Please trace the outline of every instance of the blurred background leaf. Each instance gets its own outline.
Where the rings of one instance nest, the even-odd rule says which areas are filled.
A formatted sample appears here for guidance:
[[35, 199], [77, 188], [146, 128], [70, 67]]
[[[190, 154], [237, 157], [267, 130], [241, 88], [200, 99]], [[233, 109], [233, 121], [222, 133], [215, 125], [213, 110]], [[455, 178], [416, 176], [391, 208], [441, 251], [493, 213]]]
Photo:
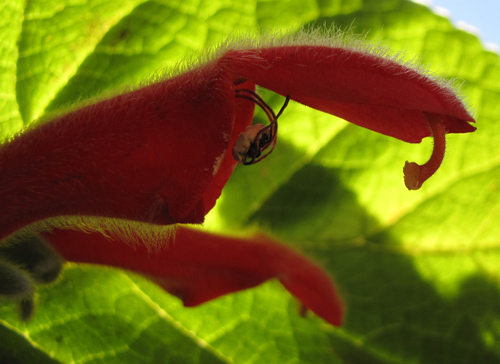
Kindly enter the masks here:
[[[300, 318], [298, 306], [279, 284], [274, 282], [191, 309], [183, 308], [179, 301], [140, 277], [107, 268], [70, 265], [56, 284], [39, 290], [39, 309], [33, 322], [20, 324], [9, 301], [0, 305], [0, 357], [12, 363], [445, 363], [500, 363], [500, 297], [499, 284], [500, 260], [499, 227], [500, 133], [495, 126], [500, 115], [500, 64], [498, 54], [486, 51], [475, 36], [453, 27], [449, 20], [414, 2], [403, 0], [254, 0], [239, 2], [233, 0], [107, 1], [5, 1], [2, 6], [0, 49], [2, 96], [0, 100], [0, 137], [7, 137], [46, 112], [122, 85], [139, 83], [159, 69], [172, 67], [185, 57], [200, 54], [235, 33], [254, 35], [274, 29], [293, 31], [304, 25], [349, 28], [356, 34], [366, 34], [369, 40], [383, 43], [410, 59], [418, 57], [427, 67], [444, 77], [464, 80], [462, 90], [477, 119], [478, 131], [468, 135], [450, 135], [443, 167], [417, 193], [405, 190], [401, 172], [405, 160], [423, 162], [430, 153], [431, 144], [409, 145], [292, 103], [280, 119], [280, 141], [273, 155], [255, 166], [237, 168], [217, 205], [208, 217], [204, 228], [229, 234], [259, 229], [311, 255], [331, 273], [344, 296], [348, 310], [345, 325], [340, 329], [329, 326], [316, 317]], [[284, 99], [262, 89], [263, 97], [277, 110]]]

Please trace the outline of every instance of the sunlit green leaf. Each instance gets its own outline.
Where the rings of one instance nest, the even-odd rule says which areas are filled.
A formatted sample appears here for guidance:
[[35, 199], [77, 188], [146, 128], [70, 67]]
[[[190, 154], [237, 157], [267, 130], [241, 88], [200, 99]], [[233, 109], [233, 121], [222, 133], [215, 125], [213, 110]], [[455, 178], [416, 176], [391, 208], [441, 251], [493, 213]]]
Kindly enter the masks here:
[[[416, 3], [404, 0], [237, 1], [225, 0], [177, 1], [31, 1], [25, 2], [9, 0], [1, 7], [0, 80], [4, 90], [0, 99], [0, 136], [7, 137], [45, 112], [100, 93], [109, 88], [143, 81], [162, 67], [171, 67], [187, 56], [199, 54], [236, 32], [254, 35], [273, 29], [297, 30], [301, 25], [335, 25], [387, 45], [411, 59], [418, 56], [426, 67], [444, 77], [463, 80], [462, 92], [477, 118], [478, 131], [468, 135], [450, 135], [443, 167], [418, 191], [406, 191], [401, 173], [405, 160], [423, 162], [431, 152], [430, 142], [412, 146], [292, 103], [280, 119], [279, 143], [272, 155], [256, 165], [237, 168], [214, 211], [208, 217], [205, 228], [229, 233], [260, 229], [304, 251], [330, 271], [348, 304], [345, 326], [335, 329], [316, 317], [300, 318], [298, 306], [280, 285], [274, 282], [191, 309], [182, 308], [180, 302], [146, 280], [113, 269], [70, 265], [56, 285], [40, 289], [38, 312], [31, 323], [20, 324], [9, 301], [0, 306], [0, 355], [24, 363], [321, 363], [500, 363], [500, 292], [499, 288], [500, 146], [500, 64], [498, 54], [486, 51], [475, 36], [454, 28], [449, 20]], [[284, 99], [263, 90], [264, 98], [277, 110]]]

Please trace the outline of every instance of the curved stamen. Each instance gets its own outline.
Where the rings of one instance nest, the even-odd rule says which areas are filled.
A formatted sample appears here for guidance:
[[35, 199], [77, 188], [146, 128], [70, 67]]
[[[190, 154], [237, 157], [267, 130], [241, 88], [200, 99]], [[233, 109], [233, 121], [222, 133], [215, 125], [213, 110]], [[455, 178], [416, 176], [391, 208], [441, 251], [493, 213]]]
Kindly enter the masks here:
[[[270, 106], [256, 93], [255, 92], [248, 89], [238, 89], [236, 90], [235, 91], [235, 97], [239, 98], [243, 98], [251, 101], [258, 105], [265, 112], [267, 116], [270, 121], [275, 120], [277, 118], [274, 112]], [[247, 93], [250, 95], [246, 95], [242, 93]]]
[[424, 113], [426, 117], [434, 139], [434, 144], [432, 154], [429, 160], [424, 165], [419, 165], [414, 162], [410, 162], [406, 161], [403, 171], [404, 173], [405, 185], [410, 190], [418, 190], [426, 180], [432, 176], [437, 170], [443, 161], [445, 150], [446, 142], [445, 138], [446, 132], [443, 122], [437, 115], [429, 113]]
[[[233, 157], [240, 163], [247, 165], [255, 164], [269, 155], [274, 150], [277, 140], [277, 131], [278, 126], [277, 119], [281, 115], [288, 104], [291, 96], [287, 95], [284, 104], [277, 115], [274, 112], [270, 106], [266, 104], [264, 100], [259, 95], [252, 91], [247, 89], [235, 90], [235, 97], [239, 98], [243, 98], [251, 101], [258, 105], [266, 114], [270, 122], [268, 126], [260, 124], [252, 125], [248, 127], [246, 133], [241, 133], [240, 137], [233, 147]], [[262, 152], [268, 149], [270, 148], [266, 154], [262, 156]]]

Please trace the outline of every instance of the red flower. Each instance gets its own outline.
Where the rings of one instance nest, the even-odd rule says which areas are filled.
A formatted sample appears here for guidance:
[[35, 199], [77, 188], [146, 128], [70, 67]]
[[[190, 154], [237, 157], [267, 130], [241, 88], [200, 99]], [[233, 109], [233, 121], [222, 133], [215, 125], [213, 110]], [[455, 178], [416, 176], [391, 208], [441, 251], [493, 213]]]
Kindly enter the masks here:
[[[228, 48], [205, 64], [172, 78], [162, 80], [141, 88], [105, 99], [92, 101], [36, 125], [0, 148], [0, 194], [2, 201], [0, 212], [0, 239], [34, 222], [52, 217], [72, 215], [108, 217], [159, 224], [201, 223], [205, 215], [214, 205], [230, 175], [237, 161], [250, 164], [260, 160], [265, 149], [274, 148], [277, 131], [277, 117], [268, 106], [253, 93], [255, 83], [309, 106], [344, 118], [363, 127], [409, 142], [420, 142], [423, 137], [432, 136], [436, 139], [433, 154], [429, 162], [422, 166], [409, 162], [405, 168], [405, 181], [408, 188], [417, 189], [439, 166], [444, 155], [445, 133], [470, 132], [476, 129], [468, 123], [474, 121], [454, 92], [443, 84], [397, 61], [360, 48], [320, 45], [313, 39], [303, 40], [291, 44], [244, 49]], [[252, 127], [245, 131], [252, 121], [254, 104], [261, 106], [267, 113], [271, 123], [268, 127]]]
[[407, 162], [404, 169], [405, 183], [408, 189], [418, 189], [439, 168], [445, 153], [445, 134], [471, 132], [476, 129], [468, 122], [475, 122], [460, 100], [450, 87], [399, 62], [369, 53], [342, 47], [314, 46], [303, 45], [266, 48], [257, 50], [228, 51], [224, 57], [233, 70], [236, 79], [249, 79], [261, 86], [272, 90], [283, 95], [289, 95], [291, 99], [325, 112], [336, 115], [356, 124], [380, 133], [411, 143], [419, 143], [424, 137], [433, 136], [435, 140], [433, 153], [429, 161], [423, 165]]
[[76, 109], [30, 129], [0, 148], [0, 194], [3, 198], [0, 213], [0, 239], [33, 222], [57, 216], [73, 215], [109, 217], [143, 221], [156, 224], [201, 223], [206, 213], [213, 207], [235, 164], [225, 151], [251, 121], [253, 116], [253, 103], [234, 98], [235, 85], [228, 81], [228, 73], [214, 62], [182, 75]]
[[74, 262], [109, 265], [141, 273], [164, 288], [168, 292], [180, 298], [186, 306], [195, 306], [223, 295], [257, 286], [267, 280], [276, 278], [296, 297], [301, 301], [304, 307], [312, 311], [331, 324], [339, 326], [342, 322], [343, 310], [341, 302], [328, 275], [317, 265], [289, 247], [278, 243], [264, 236], [257, 236], [251, 239], [245, 239], [209, 234], [180, 226], [176, 233], [175, 241], [158, 252], [151, 252], [144, 244], [130, 245], [118, 240], [108, 239], [97, 233], [90, 234], [69, 230], [57, 230], [43, 235], [57, 251], [67, 260]]
[[[289, 101], [293, 100], [345, 119], [361, 126], [406, 142], [417, 143], [427, 136], [435, 138], [434, 149], [430, 160], [422, 166], [407, 162], [404, 169], [406, 187], [416, 190], [437, 170], [444, 156], [446, 134], [472, 132], [474, 120], [452, 89], [440, 82], [394, 59], [359, 46], [343, 47], [337, 44], [327, 45], [327, 40], [298, 38], [287, 43], [242, 48], [228, 46], [209, 61], [174, 77], [160, 80], [143, 87], [107, 98], [93, 100], [38, 123], [0, 147], [0, 240], [31, 224], [50, 219], [61, 219], [63, 223], [68, 216], [97, 218], [129, 225], [131, 220], [161, 225], [203, 222], [205, 215], [213, 208], [236, 163], [253, 164], [267, 156], [275, 148], [278, 129], [277, 121]], [[118, 266], [146, 274], [167, 290], [181, 297], [186, 305], [196, 305], [221, 295], [254, 286], [275, 276], [310, 309], [332, 324], [341, 323], [341, 304], [329, 279], [321, 269], [297, 253], [266, 238], [250, 240], [216, 237], [180, 227], [176, 243], [158, 255], [149, 255], [144, 245], [133, 250], [127, 245], [109, 241], [99, 234], [85, 235], [80, 232], [60, 231], [48, 236], [63, 256], [70, 260]], [[24, 282], [15, 293], [0, 285], [1, 294], [20, 298], [23, 315], [28, 318], [32, 311], [32, 285], [29, 277], [20, 273], [11, 263], [0, 261], [0, 268], [12, 279]], [[277, 114], [254, 92], [256, 84], [286, 96], [285, 104]], [[261, 106], [269, 118], [269, 125], [251, 125], [255, 105]], [[100, 228], [108, 229], [105, 222]]]

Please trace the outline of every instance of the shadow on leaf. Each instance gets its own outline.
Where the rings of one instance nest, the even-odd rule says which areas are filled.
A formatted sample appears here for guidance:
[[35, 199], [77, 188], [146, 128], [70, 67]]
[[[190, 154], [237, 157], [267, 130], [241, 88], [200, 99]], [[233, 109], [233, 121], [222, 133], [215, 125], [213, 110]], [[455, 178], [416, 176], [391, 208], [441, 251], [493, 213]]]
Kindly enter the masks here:
[[[347, 304], [346, 324], [342, 333], [334, 331], [329, 335], [333, 349], [345, 360], [367, 363], [391, 362], [446, 363], [496, 362], [500, 360], [500, 353], [493, 348], [499, 334], [498, 323], [500, 319], [500, 290], [482, 275], [473, 276], [463, 283], [459, 295], [451, 299], [440, 295], [433, 284], [423, 277], [415, 267], [415, 261], [420, 258], [401, 248], [404, 244], [384, 232], [371, 236], [370, 232], [381, 225], [357, 202], [356, 195], [340, 181], [340, 170], [309, 164], [294, 174], [287, 184], [277, 191], [250, 219], [250, 223], [264, 226], [284, 240], [288, 240], [314, 258], [333, 274]], [[448, 274], [444, 269], [440, 274]]]

